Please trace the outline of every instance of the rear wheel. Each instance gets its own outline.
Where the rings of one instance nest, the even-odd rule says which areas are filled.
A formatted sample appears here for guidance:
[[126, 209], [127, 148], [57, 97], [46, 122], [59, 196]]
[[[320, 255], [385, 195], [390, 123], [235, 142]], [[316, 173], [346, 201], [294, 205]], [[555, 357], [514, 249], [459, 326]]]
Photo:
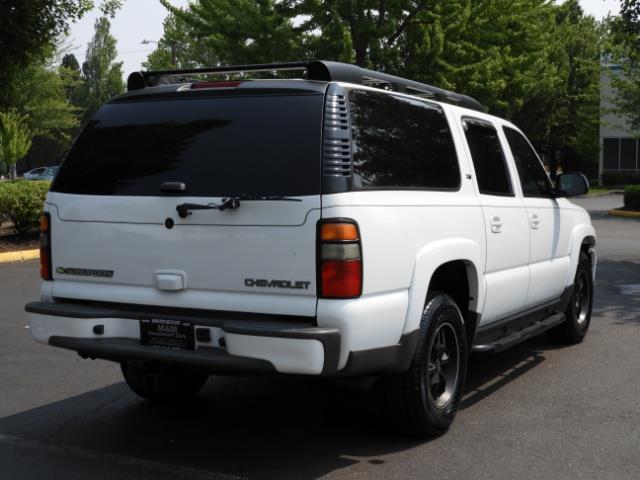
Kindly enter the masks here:
[[589, 327], [591, 318], [593, 299], [593, 281], [590, 258], [586, 253], [581, 252], [574, 282], [573, 290], [569, 304], [565, 311], [565, 321], [560, 325], [549, 331], [550, 336], [555, 342], [573, 344], [581, 342], [585, 337]]
[[134, 393], [150, 401], [177, 401], [192, 397], [202, 388], [208, 379], [208, 375], [204, 374], [191, 372], [180, 367], [160, 363], [131, 360], [121, 362], [121, 369], [126, 382]]
[[421, 322], [420, 334], [415, 354], [409, 371], [403, 374], [390, 376], [384, 379], [384, 391], [388, 413], [394, 425], [409, 434], [426, 437], [440, 435], [447, 430], [455, 417], [463, 391], [467, 365], [467, 347], [463, 319], [460, 311], [452, 298], [445, 294], [434, 293], [428, 296]]

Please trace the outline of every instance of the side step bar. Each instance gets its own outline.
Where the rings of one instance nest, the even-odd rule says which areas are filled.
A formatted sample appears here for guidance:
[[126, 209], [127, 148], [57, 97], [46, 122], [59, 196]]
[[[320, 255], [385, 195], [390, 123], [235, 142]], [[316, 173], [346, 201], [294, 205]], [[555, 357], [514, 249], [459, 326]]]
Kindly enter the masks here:
[[536, 336], [562, 323], [565, 319], [564, 313], [557, 313], [547, 318], [533, 324], [509, 335], [496, 340], [494, 342], [487, 344], [474, 345], [472, 351], [476, 353], [496, 353]]

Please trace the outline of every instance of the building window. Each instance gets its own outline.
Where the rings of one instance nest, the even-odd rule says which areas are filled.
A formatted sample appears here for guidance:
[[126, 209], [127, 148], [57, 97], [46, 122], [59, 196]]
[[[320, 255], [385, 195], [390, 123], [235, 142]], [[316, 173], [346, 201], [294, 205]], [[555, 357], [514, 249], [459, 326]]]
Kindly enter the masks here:
[[603, 149], [602, 157], [603, 161], [603, 170], [638, 170], [640, 166], [639, 152], [638, 151], [640, 147], [638, 139], [630, 137], [624, 138], [604, 138], [602, 147]]

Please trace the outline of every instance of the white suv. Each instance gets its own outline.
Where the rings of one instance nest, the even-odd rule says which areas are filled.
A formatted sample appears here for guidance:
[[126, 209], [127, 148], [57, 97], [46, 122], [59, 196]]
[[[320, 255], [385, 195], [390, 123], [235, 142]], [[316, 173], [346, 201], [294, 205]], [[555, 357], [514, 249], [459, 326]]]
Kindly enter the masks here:
[[[120, 361], [126, 381], [135, 392], [148, 399], [163, 399], [192, 394], [203, 386], [209, 374], [243, 372], [380, 378], [390, 414], [404, 430], [423, 436], [444, 432], [453, 419], [463, 391], [469, 353], [496, 352], [547, 330], [558, 341], [580, 342], [589, 328], [596, 260], [595, 233], [587, 213], [563, 197], [588, 191], [586, 179], [579, 174], [562, 174], [554, 188], [526, 136], [508, 121], [483, 113], [481, 105], [469, 97], [346, 64], [318, 62], [138, 73], [130, 75], [128, 92], [103, 106], [76, 140], [49, 192], [41, 225], [41, 300], [27, 305], [31, 335], [40, 342], [76, 351], [83, 357]], [[305, 69], [304, 79], [181, 81], [181, 75]]]

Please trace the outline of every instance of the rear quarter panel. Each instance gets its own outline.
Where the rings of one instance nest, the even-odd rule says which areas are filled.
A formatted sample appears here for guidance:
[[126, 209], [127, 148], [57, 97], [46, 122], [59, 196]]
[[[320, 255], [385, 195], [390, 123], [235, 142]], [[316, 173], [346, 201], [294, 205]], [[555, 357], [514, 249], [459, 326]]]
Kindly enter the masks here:
[[[482, 211], [473, 192], [471, 181], [465, 178], [463, 169], [462, 189], [456, 192], [414, 191], [366, 191], [323, 196], [322, 218], [352, 218], [358, 222], [361, 236], [363, 261], [363, 299], [378, 295], [395, 292], [403, 292], [407, 297], [406, 310], [403, 322], [395, 326], [393, 337], [388, 339], [388, 345], [397, 342], [402, 334], [418, 328], [430, 278], [435, 270], [441, 265], [451, 260], [466, 260], [473, 275], [472, 283], [477, 289], [470, 304], [473, 310], [481, 311], [484, 298], [484, 287], [482, 277], [485, 261], [485, 229]], [[318, 308], [319, 322], [322, 309]], [[378, 320], [371, 319], [374, 325]]]

